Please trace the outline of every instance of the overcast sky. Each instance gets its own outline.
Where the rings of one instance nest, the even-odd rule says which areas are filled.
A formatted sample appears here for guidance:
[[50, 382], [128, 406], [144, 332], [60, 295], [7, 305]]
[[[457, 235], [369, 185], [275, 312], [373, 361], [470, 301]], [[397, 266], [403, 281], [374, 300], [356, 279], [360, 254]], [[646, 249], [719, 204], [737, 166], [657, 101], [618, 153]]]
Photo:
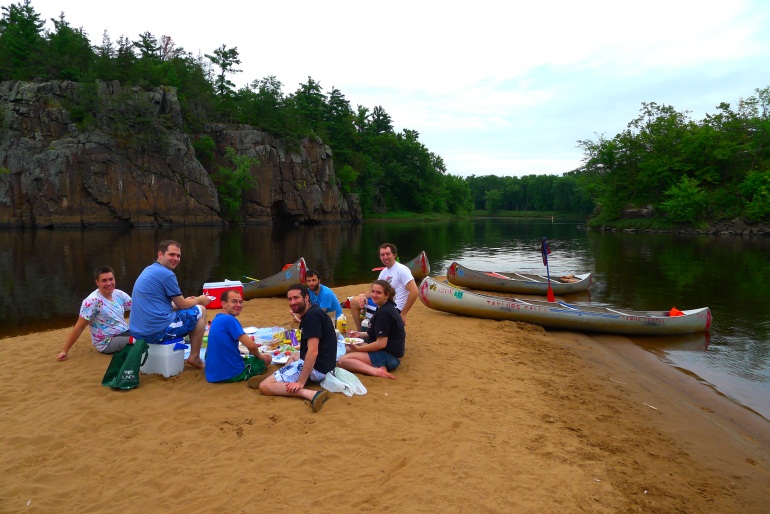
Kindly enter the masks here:
[[70, 25], [84, 29], [94, 44], [100, 44], [105, 29], [114, 43], [122, 34], [135, 41], [146, 30], [159, 39], [163, 34], [194, 55], [209, 53], [223, 44], [239, 51], [242, 72], [231, 77], [238, 87], [273, 74], [290, 94], [311, 75], [327, 93], [336, 86], [354, 107], [381, 105], [392, 117], [396, 129], [417, 129], [424, 145], [444, 158], [449, 173], [457, 175], [496, 175], [561, 174], [579, 166], [583, 155], [576, 141], [619, 134], [638, 115], [642, 101], [667, 104], [699, 121], [723, 101], [733, 105], [770, 84], [770, 8], [765, 0], [544, 1], [540, 2], [392, 0], [388, 2], [346, 1], [263, 1], [179, 2], [139, 0], [128, 2], [32, 0], [33, 8], [47, 20], [63, 12]]

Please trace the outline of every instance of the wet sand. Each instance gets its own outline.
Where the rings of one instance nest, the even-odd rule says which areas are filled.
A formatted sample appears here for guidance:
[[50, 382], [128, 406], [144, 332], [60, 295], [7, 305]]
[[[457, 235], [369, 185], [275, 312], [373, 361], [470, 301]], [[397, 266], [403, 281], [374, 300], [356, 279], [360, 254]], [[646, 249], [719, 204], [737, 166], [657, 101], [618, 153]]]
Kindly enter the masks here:
[[[767, 512], [770, 493], [770, 422], [737, 405], [621, 337], [545, 331], [534, 325], [459, 317], [430, 310], [418, 302], [408, 317], [407, 355], [395, 373], [399, 380], [362, 377], [369, 394], [349, 398], [336, 393], [316, 415], [299, 399], [265, 397], [243, 384], [207, 384], [203, 371], [187, 367], [180, 376], [142, 375], [139, 389], [117, 392], [100, 386], [109, 358], [95, 351], [84, 333], [64, 363], [55, 361], [68, 328], [0, 340], [1, 471], [0, 508], [1, 512], [251, 512], [278, 508], [368, 512]], [[249, 300], [240, 319], [244, 326], [292, 326], [285, 298]], [[364, 286], [334, 288], [339, 299], [360, 291]]]

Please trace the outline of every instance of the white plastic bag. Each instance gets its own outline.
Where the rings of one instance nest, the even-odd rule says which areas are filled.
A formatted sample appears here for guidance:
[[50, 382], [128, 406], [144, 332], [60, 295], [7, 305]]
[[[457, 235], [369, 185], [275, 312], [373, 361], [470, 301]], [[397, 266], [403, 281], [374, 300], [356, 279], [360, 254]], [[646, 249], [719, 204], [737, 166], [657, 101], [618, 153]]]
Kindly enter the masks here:
[[326, 376], [320, 384], [323, 388], [331, 392], [340, 392], [349, 397], [355, 394], [362, 395], [367, 393], [367, 390], [355, 375], [341, 368], [337, 367], [331, 372], [326, 374]]
[[354, 394], [363, 395], [367, 393], [367, 390], [358, 378], [352, 373], [340, 367], [336, 367], [333, 372], [333, 373], [338, 380], [349, 386]]
[[320, 383], [321, 387], [332, 393], [341, 392], [347, 396], [351, 396], [354, 394], [352, 388], [347, 384], [341, 381], [334, 376], [333, 372], [331, 372], [326, 374], [325, 378]]

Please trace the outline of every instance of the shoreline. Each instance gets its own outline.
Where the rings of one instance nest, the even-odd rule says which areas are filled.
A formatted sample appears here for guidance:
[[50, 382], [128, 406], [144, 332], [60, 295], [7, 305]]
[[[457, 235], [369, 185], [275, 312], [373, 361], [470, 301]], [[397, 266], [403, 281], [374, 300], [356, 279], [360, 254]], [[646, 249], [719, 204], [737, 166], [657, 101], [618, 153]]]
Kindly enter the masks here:
[[[339, 512], [581, 511], [763, 512], [770, 489], [770, 424], [622, 337], [545, 330], [534, 325], [459, 317], [429, 309], [417, 301], [407, 319], [407, 352], [394, 381], [361, 376], [368, 394], [349, 398], [336, 393], [317, 415], [297, 399], [265, 397], [243, 384], [208, 384], [202, 372], [189, 367], [179, 376], [142, 375], [137, 390], [115, 392], [99, 385], [110, 358], [95, 351], [84, 333], [64, 363], [55, 361], [67, 328], [4, 339], [0, 344], [0, 358], [6, 365], [0, 385], [0, 404], [5, 415], [0, 423], [0, 450], [4, 455], [0, 511], [81, 512], [85, 510], [247, 511], [267, 499], [296, 507], [318, 509], [333, 503]], [[247, 300], [240, 322], [245, 326], [290, 326], [285, 298]], [[339, 298], [358, 293], [364, 285], [332, 288]], [[190, 480], [205, 476], [207, 487], [189, 496]], [[309, 477], [301, 485], [285, 478], [300, 469]], [[132, 479], [131, 495], [124, 495], [126, 479]]]

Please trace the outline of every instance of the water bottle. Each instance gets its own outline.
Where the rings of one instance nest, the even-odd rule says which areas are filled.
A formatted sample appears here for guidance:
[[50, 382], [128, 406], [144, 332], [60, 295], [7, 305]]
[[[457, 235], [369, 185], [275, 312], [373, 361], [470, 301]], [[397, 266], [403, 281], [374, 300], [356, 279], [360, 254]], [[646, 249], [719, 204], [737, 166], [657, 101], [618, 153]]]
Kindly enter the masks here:
[[347, 323], [346, 318], [344, 314], [342, 314], [337, 318], [336, 323], [336, 327], [344, 337], [347, 335]]

